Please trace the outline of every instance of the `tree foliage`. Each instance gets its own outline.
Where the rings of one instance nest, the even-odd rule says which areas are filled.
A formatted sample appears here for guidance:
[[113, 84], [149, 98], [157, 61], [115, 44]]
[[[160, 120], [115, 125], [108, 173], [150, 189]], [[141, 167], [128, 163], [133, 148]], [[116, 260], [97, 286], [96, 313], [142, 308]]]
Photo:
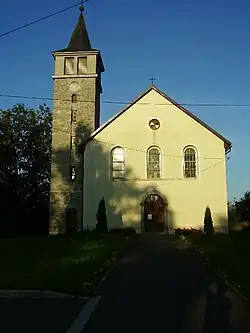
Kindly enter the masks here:
[[46, 233], [48, 229], [49, 190], [51, 150], [51, 141], [52, 115], [50, 110], [46, 105], [40, 106], [38, 110], [25, 108], [23, 104], [18, 104], [11, 109], [5, 110], [0, 110], [0, 205], [1, 211], [0, 236], [6, 236], [31, 233]]
[[235, 209], [239, 222], [250, 222], [250, 191], [246, 191], [239, 201], [235, 202]]

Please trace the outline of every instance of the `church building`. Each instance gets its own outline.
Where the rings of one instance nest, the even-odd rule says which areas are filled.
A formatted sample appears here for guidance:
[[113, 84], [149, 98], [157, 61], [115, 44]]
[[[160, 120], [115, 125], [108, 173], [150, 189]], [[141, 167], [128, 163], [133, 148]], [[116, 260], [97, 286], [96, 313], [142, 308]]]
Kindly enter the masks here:
[[102, 92], [101, 75], [105, 71], [100, 51], [92, 48], [86, 28], [81, 5], [79, 18], [67, 48], [52, 52], [55, 64], [53, 79], [54, 87], [50, 208], [50, 233], [62, 233], [90, 229], [95, 229], [98, 204], [104, 197], [109, 229], [117, 228], [132, 227], [139, 233], [148, 232], [171, 232], [178, 228], [203, 228], [205, 211], [210, 211], [215, 231], [227, 232], [227, 198], [226, 155], [231, 149], [231, 142], [202, 121], [159, 89], [153, 83], [113, 117], [100, 126], [100, 96]]

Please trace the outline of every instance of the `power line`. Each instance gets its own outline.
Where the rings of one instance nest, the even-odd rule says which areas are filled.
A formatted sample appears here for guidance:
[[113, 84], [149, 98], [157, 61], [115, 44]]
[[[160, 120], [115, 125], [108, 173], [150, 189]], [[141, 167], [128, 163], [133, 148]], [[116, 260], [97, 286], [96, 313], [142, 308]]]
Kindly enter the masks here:
[[90, 0], [86, 0], [84, 1], [79, 2], [74, 5], [70, 6], [58, 11], [48, 15], [36, 20], [23, 25], [16, 28], [8, 31], [1, 34], [0, 33], [0, 38], [5, 36], [22, 29], [28, 27], [32, 25], [40, 22], [44, 20], [52, 17], [59, 14], [69, 10], [75, 7], [80, 5], [81, 4], [86, 2]]
[[[162, 183], [158, 184], [158, 182], [160, 180], [164, 181], [164, 179], [160, 179], [157, 181], [157, 178], [156, 180], [155, 187], [158, 188], [165, 185], [166, 181], [168, 184], [171, 183], [173, 181], [183, 181], [184, 183], [188, 179], [179, 177], [180, 178], [172, 178], [168, 180], [167, 178], [165, 181], [165, 183]], [[224, 162], [229, 160], [230, 158], [231, 157], [226, 157], [228, 158], [224, 159], [221, 161], [212, 165], [197, 172], [197, 173], [198, 178], [200, 174], [209, 170], [219, 165]], [[154, 179], [151, 180], [154, 181]]]
[[[201, 159], [208, 160], [216, 160], [225, 161], [225, 158], [223, 157], [215, 157], [208, 156], [210, 157], [196, 157], [195, 161], [196, 160], [197, 161]], [[137, 152], [146, 153], [147, 153], [148, 149], [140, 149], [126, 146], [122, 145], [123, 148], [129, 150]], [[105, 144], [111, 146], [112, 148], [120, 145], [116, 143], [116, 144], [106, 141], [98, 140], [94, 139], [95, 142], [101, 144]], [[180, 155], [167, 154], [163, 153], [160, 150], [160, 156], [162, 156], [172, 158], [178, 158], [182, 159], [184, 157]], [[66, 131], [66, 130], [59, 129], [54, 127], [52, 127], [52, 131], [62, 133], [69, 135], [71, 134], [70, 130]], [[36, 131], [46, 132], [46, 129], [42, 128], [35, 128], [35, 132]], [[12, 131], [11, 135], [12, 134], [17, 134], [22, 131], [22, 129], [19, 131]], [[76, 135], [73, 135], [74, 138], [76, 138]], [[157, 145], [152, 145], [152, 147], [155, 146], [157, 147]]]
[[[179, 177], [180, 178], [164, 178], [156, 179], [138, 178], [126, 178], [119, 181], [123, 182], [127, 182], [144, 181], [151, 181], [155, 183], [151, 186], [154, 187], [157, 189], [162, 186], [164, 186], [167, 182], [168, 184], [174, 181], [178, 181], [183, 182], [187, 181], [187, 179]], [[227, 158], [217, 163], [213, 164], [213, 165], [203, 169], [198, 172], [198, 176], [202, 173], [217, 166], [222, 163], [223, 163], [227, 160], [229, 160], [229, 157], [227, 157]], [[50, 193], [60, 193], [65, 192], [72, 193], [72, 195], [75, 193], [82, 193], [82, 191], [72, 191], [74, 192], [68, 191], [50, 191]]]
[[[139, 149], [122, 145], [123, 148], [129, 150], [146, 154], [148, 149]], [[94, 139], [95, 142], [105, 144], [110, 146], [113, 147], [119, 146], [120, 145], [116, 143], [116, 144], [106, 141], [98, 140]], [[183, 156], [179, 155], [167, 154], [160, 152], [160, 156], [164, 156], [174, 158], [183, 158]], [[221, 160], [225, 161], [225, 158], [223, 157], [213, 157], [209, 156], [211, 157], [202, 157], [202, 159], [209, 160]], [[69, 131], [63, 130], [53, 127], [53, 131], [65, 133], [68, 135], [70, 135], [70, 129]], [[197, 157], [196, 160], [198, 160], [201, 158]], [[74, 135], [74, 138], [76, 138], [76, 135]], [[154, 146], [158, 146], [156, 145], [152, 145], [152, 147]]]
[[[188, 179], [179, 177], [180, 178], [161, 178], [157, 179], [139, 178], [126, 178], [119, 180], [122, 182], [133, 182], [138, 181], [147, 182], [149, 181], [154, 182], [154, 185], [151, 186], [154, 187], [157, 189], [162, 186], [164, 186], [167, 182], [168, 184], [174, 181], [177, 181], [184, 182]], [[229, 156], [227, 159], [214, 164], [211, 166], [203, 169], [198, 172], [198, 176], [202, 173], [217, 166], [222, 163], [229, 159]], [[73, 193], [72, 191], [50, 191], [50, 193], [57, 193], [66, 192], [74, 194], [75, 193], [82, 193], [82, 191], [74, 191], [73, 189]]]
[[[225, 103], [178, 103], [177, 105], [181, 106], [196, 107], [250, 107], [250, 103], [248, 104], [241, 104], [235, 103], [237, 104]], [[32, 96], [14, 95], [10, 94], [0, 94], [0, 97], [12, 98], [16, 98], [32, 100], [37, 100], [58, 101], [62, 101], [69, 102], [73, 101], [71, 99], [59, 98], [44, 97]], [[131, 105], [135, 102], [116, 101], [106, 100], [99, 102], [102, 104], [107, 104], [126, 105]], [[158, 103], [140, 102], [136, 102], [136, 104], [141, 105], [157, 105], [168, 106], [172, 106], [175, 104], [169, 103]], [[78, 102], [92, 103], [96, 102], [93, 100], [84, 100], [78, 99]]]

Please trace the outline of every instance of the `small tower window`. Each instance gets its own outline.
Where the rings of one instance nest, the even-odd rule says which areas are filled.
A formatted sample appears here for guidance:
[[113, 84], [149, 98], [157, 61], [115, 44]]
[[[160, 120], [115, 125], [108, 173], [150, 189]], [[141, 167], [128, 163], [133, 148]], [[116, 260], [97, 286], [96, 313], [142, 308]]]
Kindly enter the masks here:
[[70, 75], [74, 74], [74, 57], [65, 57], [64, 66], [64, 74], [66, 75]]
[[71, 100], [72, 103], [77, 103], [77, 95], [75, 94], [73, 94]]
[[77, 111], [76, 110], [72, 110], [71, 113], [71, 123], [77, 122], [76, 121], [76, 117]]
[[76, 177], [76, 173], [75, 166], [70, 166], [70, 181], [74, 181]]
[[82, 74], [86, 74], [87, 72], [87, 57], [79, 57], [78, 60], [77, 73], [81, 75]]

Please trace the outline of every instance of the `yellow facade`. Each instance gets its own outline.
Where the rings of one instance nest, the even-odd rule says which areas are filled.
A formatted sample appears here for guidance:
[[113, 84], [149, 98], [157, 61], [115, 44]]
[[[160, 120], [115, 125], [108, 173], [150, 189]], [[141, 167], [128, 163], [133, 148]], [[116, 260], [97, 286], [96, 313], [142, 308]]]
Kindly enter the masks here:
[[[204, 222], [204, 215], [206, 207], [210, 208], [215, 229], [219, 231], [227, 232], [227, 195], [226, 172], [226, 159], [224, 141], [180, 109], [171, 103], [152, 86], [145, 95], [115, 119], [92, 135], [92, 139], [87, 142], [84, 148], [84, 160], [83, 167], [84, 171], [83, 188], [83, 228], [96, 228], [96, 213], [99, 201], [104, 196], [107, 211], [108, 227], [113, 228], [132, 226], [139, 232], [144, 230], [143, 203], [148, 194], [155, 192], [162, 196], [165, 202], [164, 222], [168, 231], [178, 228], [186, 227], [203, 228]], [[125, 151], [125, 161], [126, 171], [124, 180], [112, 180], [111, 167], [111, 150], [117, 146], [123, 147]], [[147, 149], [152, 146], [157, 146], [161, 152], [160, 158], [161, 172], [160, 179], [151, 180], [147, 179]], [[183, 151], [186, 146], [195, 147], [197, 155], [197, 178], [185, 178], [183, 172]], [[160, 128], [156, 130], [149, 129], [149, 120], [157, 118], [160, 122]]]

